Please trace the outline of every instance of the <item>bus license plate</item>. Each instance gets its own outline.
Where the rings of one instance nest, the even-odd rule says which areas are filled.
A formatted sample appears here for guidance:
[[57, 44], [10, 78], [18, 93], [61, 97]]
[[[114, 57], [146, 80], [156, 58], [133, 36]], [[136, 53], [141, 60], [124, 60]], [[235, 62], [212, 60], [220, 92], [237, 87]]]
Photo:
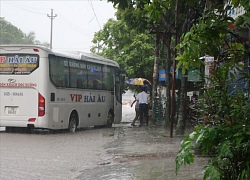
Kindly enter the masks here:
[[17, 114], [17, 107], [7, 107], [7, 114], [14, 115], [12, 114]]

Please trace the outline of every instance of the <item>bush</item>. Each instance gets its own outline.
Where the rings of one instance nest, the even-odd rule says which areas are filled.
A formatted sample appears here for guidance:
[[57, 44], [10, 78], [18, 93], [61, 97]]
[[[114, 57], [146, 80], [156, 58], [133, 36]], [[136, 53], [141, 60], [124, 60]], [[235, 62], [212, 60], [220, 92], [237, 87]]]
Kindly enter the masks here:
[[202, 100], [203, 106], [203, 116], [208, 120], [201, 126], [195, 127], [193, 132], [182, 141], [180, 150], [176, 158], [176, 173], [178, 173], [181, 165], [193, 163], [195, 156], [195, 149], [200, 148], [202, 155], [211, 155], [205, 168], [204, 179], [223, 180], [243, 180], [250, 179], [250, 105], [249, 96], [246, 94], [244, 89], [239, 89], [233, 94], [229, 94], [229, 85], [228, 74], [230, 74], [230, 65], [216, 68], [216, 72], [211, 79], [211, 81], [214, 86], [209, 89], [205, 90]]

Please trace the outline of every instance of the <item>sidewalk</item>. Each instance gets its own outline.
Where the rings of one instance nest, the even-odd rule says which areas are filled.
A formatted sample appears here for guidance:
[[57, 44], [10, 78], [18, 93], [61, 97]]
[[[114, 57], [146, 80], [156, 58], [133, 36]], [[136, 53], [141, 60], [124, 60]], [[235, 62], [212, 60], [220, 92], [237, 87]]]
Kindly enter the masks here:
[[187, 180], [202, 179], [203, 175], [203, 171], [202, 169], [206, 162], [206, 158], [197, 157], [194, 164], [182, 166], [177, 176], [176, 177], [175, 170], [175, 158], [180, 148], [180, 144], [184, 137], [185, 136], [175, 136], [175, 134], [173, 138], [170, 138], [170, 132], [169, 128], [166, 129], [162, 126], [149, 124], [149, 126], [143, 126], [141, 127], [137, 126], [133, 127], [131, 126], [132, 120], [134, 116], [126, 115], [128, 116], [124, 116], [122, 123], [113, 127], [115, 127], [115, 132], [116, 140], [110, 144], [106, 146], [106, 151], [114, 157], [114, 166], [119, 167], [119, 171], [114, 173], [122, 174], [127, 178], [121, 178], [124, 179], [148, 180], [155, 179], [163, 180], [161, 179], [177, 180]]

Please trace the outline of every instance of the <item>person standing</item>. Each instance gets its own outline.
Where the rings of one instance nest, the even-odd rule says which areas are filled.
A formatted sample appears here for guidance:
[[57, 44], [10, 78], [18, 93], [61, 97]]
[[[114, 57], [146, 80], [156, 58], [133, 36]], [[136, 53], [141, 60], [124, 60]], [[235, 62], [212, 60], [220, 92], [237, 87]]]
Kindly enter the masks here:
[[140, 115], [139, 110], [139, 103], [137, 99], [136, 101], [136, 96], [134, 95], [135, 100], [132, 102], [131, 107], [132, 107], [135, 102], [136, 104], [135, 105], [135, 109], [136, 115], [134, 119], [133, 120], [132, 124], [130, 125], [135, 126], [135, 122], [139, 117], [139, 113]]
[[148, 107], [148, 101], [149, 93], [148, 95], [145, 91], [145, 87], [143, 87], [142, 86], [141, 91], [136, 97], [136, 99], [139, 103], [139, 110], [140, 122], [140, 126], [144, 125], [143, 124], [143, 119], [144, 117], [146, 121], [146, 125], [148, 125], [148, 118], [149, 120], [148, 112], [149, 108]]
[[193, 92], [193, 96], [191, 98], [191, 102], [195, 104], [198, 100], [198, 94], [197, 96], [196, 92]]

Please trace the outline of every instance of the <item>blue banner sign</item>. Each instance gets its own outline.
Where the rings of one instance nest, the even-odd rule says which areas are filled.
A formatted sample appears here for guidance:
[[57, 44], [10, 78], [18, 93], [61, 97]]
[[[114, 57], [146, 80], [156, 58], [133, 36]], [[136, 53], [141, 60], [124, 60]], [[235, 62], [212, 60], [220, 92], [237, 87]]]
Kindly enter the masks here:
[[164, 81], [166, 81], [166, 73], [165, 69], [161, 69], [163, 70], [159, 70], [159, 82]]

